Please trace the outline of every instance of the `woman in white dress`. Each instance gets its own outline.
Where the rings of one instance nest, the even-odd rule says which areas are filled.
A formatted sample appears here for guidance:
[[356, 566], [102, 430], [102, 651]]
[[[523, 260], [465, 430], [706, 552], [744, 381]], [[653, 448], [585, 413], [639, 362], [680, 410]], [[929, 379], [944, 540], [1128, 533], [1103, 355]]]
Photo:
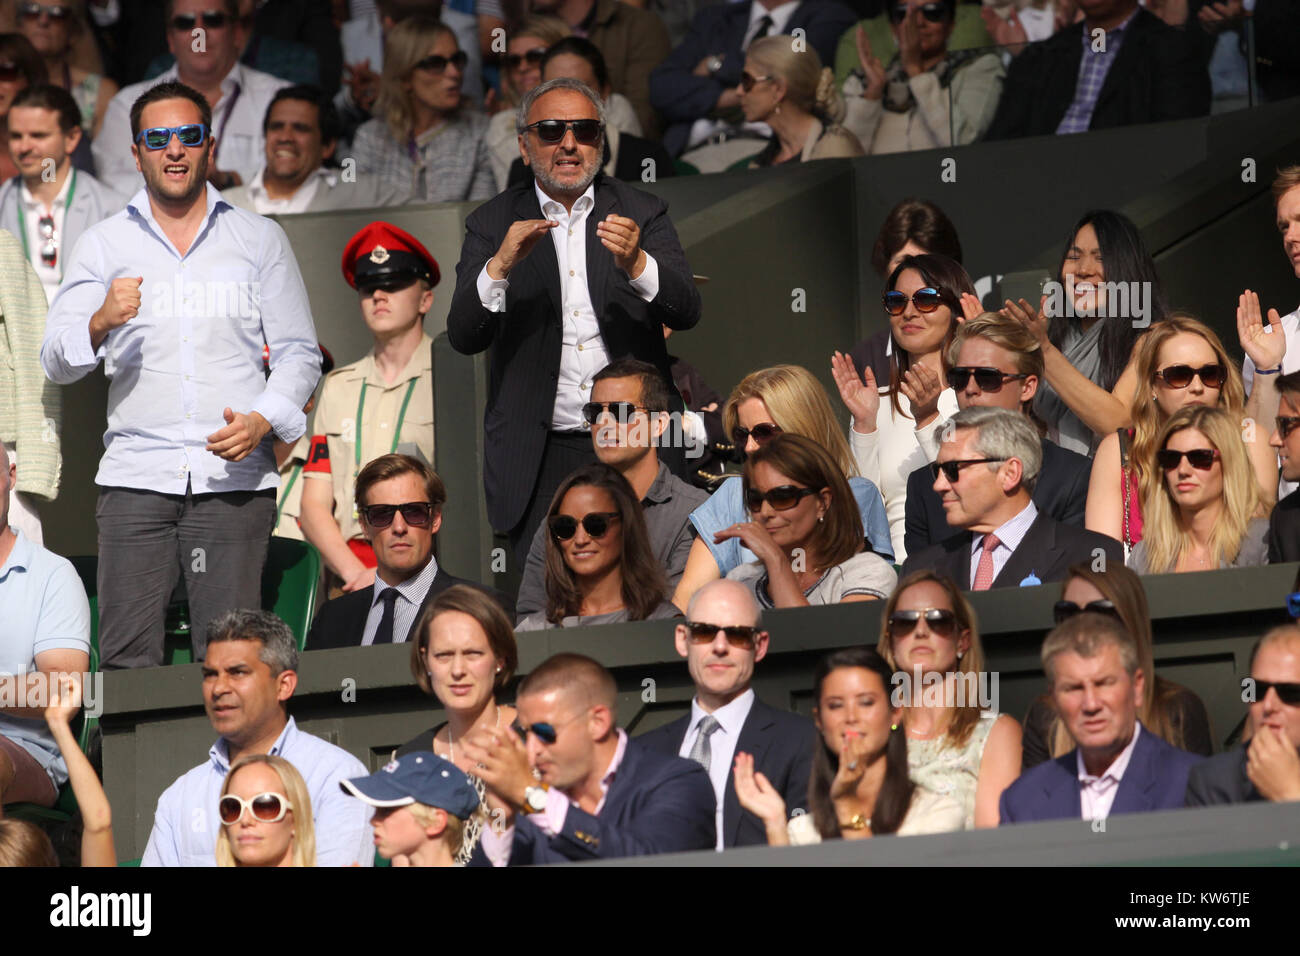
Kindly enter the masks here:
[[752, 754], [736, 753], [734, 780], [740, 805], [763, 820], [769, 845], [812, 844], [827, 839], [865, 839], [873, 836], [947, 832], [962, 829], [962, 809], [953, 798], [936, 794], [914, 784], [908, 774], [906, 741], [902, 732], [902, 711], [891, 703], [892, 669], [875, 651], [865, 647], [844, 649], [825, 656], [816, 668], [814, 720], [821, 737], [816, 743], [806, 811], [789, 818], [783, 798], [762, 773], [754, 771]]

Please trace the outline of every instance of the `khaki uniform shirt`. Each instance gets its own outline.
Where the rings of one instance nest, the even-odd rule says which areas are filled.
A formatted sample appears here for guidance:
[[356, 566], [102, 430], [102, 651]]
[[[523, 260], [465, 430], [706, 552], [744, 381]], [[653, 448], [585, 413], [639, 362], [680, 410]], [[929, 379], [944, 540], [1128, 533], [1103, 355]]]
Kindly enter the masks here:
[[[408, 365], [392, 384], [385, 383], [375, 366], [373, 355], [369, 354], [357, 362], [336, 369], [325, 378], [310, 431], [313, 437], [303, 478], [332, 481], [335, 517], [345, 540], [364, 537], [354, 505], [355, 479], [363, 465], [385, 454], [396, 452], [424, 459], [432, 468], [434, 461], [434, 424], [431, 338], [424, 334]], [[358, 436], [361, 442], [359, 464], [357, 450]]]
[[277, 494], [277, 520], [272, 535], [305, 541], [299, 522], [301, 511], [301, 498], [304, 481], [303, 469], [308, 457], [311, 445], [309, 433], [303, 435], [295, 445], [284, 465], [280, 469], [280, 483]]

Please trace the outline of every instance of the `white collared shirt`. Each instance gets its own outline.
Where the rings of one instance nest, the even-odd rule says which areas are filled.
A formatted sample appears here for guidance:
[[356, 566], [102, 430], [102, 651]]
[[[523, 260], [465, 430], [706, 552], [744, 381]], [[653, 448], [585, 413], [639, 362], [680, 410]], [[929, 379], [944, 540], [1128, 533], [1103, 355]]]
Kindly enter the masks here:
[[[558, 431], [577, 431], [586, 429], [581, 407], [590, 400], [593, 376], [609, 363], [609, 355], [602, 337], [589, 290], [586, 255], [587, 218], [594, 207], [594, 183], [575, 201], [571, 211], [566, 211], [563, 204], [552, 198], [535, 181], [534, 188], [544, 217], [559, 224], [550, 231], [558, 262], [561, 293], [562, 347], [556, 394], [553, 407], [551, 428]], [[476, 281], [482, 307], [504, 313], [509, 279], [494, 280], [488, 275], [486, 262]], [[652, 301], [659, 290], [657, 262], [647, 251], [645, 266], [640, 276], [629, 280], [631, 287], [646, 302]]]
[[1134, 733], [1128, 744], [1100, 776], [1092, 776], [1087, 772], [1081, 751], [1076, 749], [1077, 771], [1080, 788], [1081, 818], [1085, 820], [1105, 819], [1109, 814], [1123, 776], [1132, 757], [1141, 728], [1140, 722], [1135, 722]]
[[727, 785], [740, 733], [751, 710], [756, 695], [751, 688], [711, 714], [703, 710], [697, 697], [692, 700], [689, 726], [678, 755], [687, 759], [699, 736], [701, 721], [707, 716], [713, 716], [720, 725], [709, 738], [710, 760], [708, 771], [713, 787], [716, 801], [715, 826], [717, 837], [716, 847], [720, 851], [724, 849], [724, 831], [723, 812]]
[[747, 50], [756, 37], [760, 22], [765, 17], [770, 17], [772, 24], [765, 36], [774, 36], [786, 33], [787, 24], [800, 4], [801, 0], [789, 0], [770, 10], [766, 9], [760, 2], [751, 3], [749, 21], [742, 46], [742, 50]]
[[[1000, 544], [993, 550], [993, 579], [995, 580], [1013, 553], [1019, 546], [1028, 530], [1038, 515], [1036, 506], [1031, 499], [1026, 508], [993, 531]], [[974, 586], [985, 534], [972, 535], [970, 565], [970, 587]]]
[[70, 189], [76, 172], [69, 165], [66, 177], [53, 202], [48, 214], [53, 216], [55, 246], [57, 253], [56, 263], [52, 266], [45, 265], [40, 252], [46, 246], [39, 220], [48, 213], [44, 203], [32, 195], [25, 182], [19, 179], [19, 200], [23, 213], [26, 234], [24, 240], [28, 258], [43, 286], [47, 303], [52, 302], [61, 282], [65, 257], [71, 253], [70, 244], [64, 241], [64, 230]]
[[311, 174], [306, 179], [290, 197], [282, 199], [271, 198], [264, 185], [265, 166], [257, 172], [247, 188], [248, 196], [256, 212], [261, 215], [284, 214], [293, 214], [306, 212], [324, 182], [325, 189], [333, 188], [334, 183], [333, 172], [321, 166]]

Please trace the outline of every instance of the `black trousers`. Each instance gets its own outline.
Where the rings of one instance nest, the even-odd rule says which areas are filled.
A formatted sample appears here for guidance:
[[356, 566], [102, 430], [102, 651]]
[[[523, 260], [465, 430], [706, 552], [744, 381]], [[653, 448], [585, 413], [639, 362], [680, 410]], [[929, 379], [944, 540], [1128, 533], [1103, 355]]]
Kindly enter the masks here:
[[553, 496], [565, 478], [579, 467], [597, 461], [590, 431], [552, 432], [548, 434], [538, 475], [527, 510], [519, 523], [509, 533], [510, 546], [518, 569], [522, 573], [533, 537], [547, 514]]

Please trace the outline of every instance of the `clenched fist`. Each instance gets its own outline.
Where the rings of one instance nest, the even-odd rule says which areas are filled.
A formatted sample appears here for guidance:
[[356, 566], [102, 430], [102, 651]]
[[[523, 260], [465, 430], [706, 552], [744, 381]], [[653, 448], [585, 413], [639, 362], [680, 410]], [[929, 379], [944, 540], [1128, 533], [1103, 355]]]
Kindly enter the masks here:
[[138, 315], [142, 299], [140, 289], [143, 277], [120, 277], [112, 281], [105, 298], [104, 302], [91, 318], [90, 325], [90, 334], [92, 347], [97, 349], [111, 331], [125, 324], [131, 319]]

